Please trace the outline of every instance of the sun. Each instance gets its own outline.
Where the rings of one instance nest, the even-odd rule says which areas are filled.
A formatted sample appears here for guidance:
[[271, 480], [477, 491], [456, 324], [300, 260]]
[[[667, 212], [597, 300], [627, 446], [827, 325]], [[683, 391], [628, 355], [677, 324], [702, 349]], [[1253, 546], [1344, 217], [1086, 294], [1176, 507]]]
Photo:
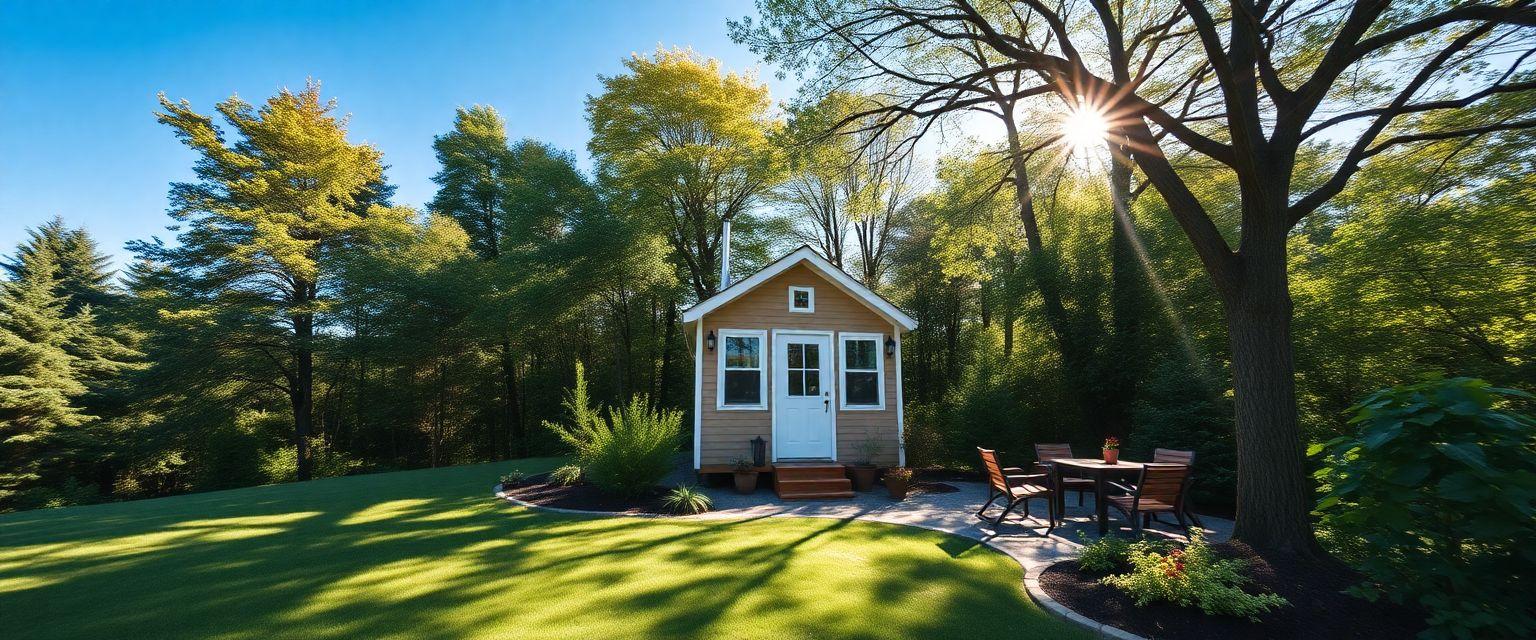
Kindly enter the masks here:
[[1102, 111], [1089, 105], [1079, 105], [1068, 112], [1061, 124], [1062, 142], [1074, 151], [1088, 151], [1102, 144], [1107, 133], [1108, 124]]

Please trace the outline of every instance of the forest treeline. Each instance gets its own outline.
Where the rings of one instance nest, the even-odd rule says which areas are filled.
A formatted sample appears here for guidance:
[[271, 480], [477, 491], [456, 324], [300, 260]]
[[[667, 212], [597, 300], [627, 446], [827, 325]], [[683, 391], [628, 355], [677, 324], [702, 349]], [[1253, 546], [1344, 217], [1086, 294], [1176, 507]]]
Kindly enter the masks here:
[[[480, 105], [443, 115], [444, 131], [431, 142], [439, 163], [436, 195], [423, 211], [394, 203], [384, 150], [348, 139], [348, 120], [315, 84], [252, 104], [233, 97], [207, 110], [162, 96], [156, 118], [197, 155], [194, 180], [169, 185], [172, 238], [131, 242], [132, 262], [113, 266], [85, 229], [55, 218], [9, 254], [0, 306], [0, 509], [10, 510], [135, 498], [363, 472], [496, 460], [558, 451], [557, 438], [537, 425], [560, 418], [561, 393], [584, 362], [594, 399], [612, 405], [643, 393], [660, 406], [689, 410], [694, 364], [678, 320], [683, 308], [719, 290], [722, 220], [732, 220], [732, 271], [739, 277], [804, 242], [896, 303], [921, 323], [903, 347], [909, 461], [916, 466], [968, 466], [978, 443], [1026, 458], [1034, 441], [1073, 441], [1087, 451], [1104, 436], [1120, 436], [1133, 460], [1154, 447], [1194, 449], [1205, 501], [1231, 501], [1235, 465], [1230, 348], [1218, 295], [1161, 195], [1124, 169], [1126, 216], [1116, 224], [1114, 166], [1062, 161], [1061, 154], [1023, 154], [1044, 140], [1038, 129], [1010, 127], [1005, 142], [951, 144], [931, 163], [915, 158], [900, 127], [849, 127], [875, 98], [838, 92], [779, 108], [763, 83], [685, 49], [634, 57], [587, 102], [594, 170], [582, 171], [571, 151], [508, 135], [519, 125]], [[1289, 232], [1298, 405], [1305, 439], [1320, 442], [1345, 431], [1343, 409], [1371, 390], [1434, 372], [1482, 377], [1508, 387], [1536, 388], [1536, 189], [1530, 132], [1516, 130], [1392, 149], [1374, 157], [1324, 210]], [[1237, 180], [1216, 176], [1193, 184], [1224, 235], [1238, 232]], [[1335, 149], [1321, 142], [1305, 148], [1296, 182], [1318, 184]]]

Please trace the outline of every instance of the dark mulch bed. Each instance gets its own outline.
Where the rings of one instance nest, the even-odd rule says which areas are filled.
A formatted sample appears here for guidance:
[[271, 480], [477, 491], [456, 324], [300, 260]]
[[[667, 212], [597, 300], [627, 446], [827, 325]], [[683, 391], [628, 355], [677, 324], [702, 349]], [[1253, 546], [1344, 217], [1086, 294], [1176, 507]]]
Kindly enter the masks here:
[[618, 498], [602, 492], [590, 485], [582, 484], [567, 486], [551, 483], [539, 476], [513, 486], [503, 485], [504, 492], [520, 500], [541, 506], [571, 509], [620, 513], [642, 513], [661, 514], [666, 512], [660, 508], [659, 502], [668, 490], [664, 487], [655, 487], [645, 494], [635, 498]]
[[1239, 557], [1249, 561], [1253, 588], [1278, 593], [1289, 601], [1291, 605], [1265, 615], [1258, 624], [1238, 617], [1208, 616], [1196, 608], [1186, 608], [1160, 603], [1138, 608], [1128, 595], [1116, 588], [1096, 582], [1103, 574], [1081, 574], [1076, 561], [1064, 561], [1047, 568], [1040, 576], [1040, 584], [1051, 597], [1081, 615], [1153, 639], [1317, 639], [1400, 640], [1412, 637], [1424, 628], [1422, 612], [1384, 603], [1372, 603], [1344, 594], [1342, 590], [1356, 582], [1354, 574], [1336, 565], [1288, 560], [1268, 561], [1241, 543], [1211, 545], [1222, 557]]

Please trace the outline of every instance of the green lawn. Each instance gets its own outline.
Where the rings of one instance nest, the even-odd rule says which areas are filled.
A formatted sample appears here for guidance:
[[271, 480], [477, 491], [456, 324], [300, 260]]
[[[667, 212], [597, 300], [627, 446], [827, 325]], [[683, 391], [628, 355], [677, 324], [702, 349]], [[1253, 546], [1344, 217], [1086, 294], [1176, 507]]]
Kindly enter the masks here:
[[[965, 539], [905, 527], [814, 519], [775, 519], [703, 522], [559, 516], [516, 508], [489, 496], [494, 477], [514, 464], [505, 463], [356, 477], [0, 516], [0, 627], [5, 638], [411, 638], [856, 637], [951, 637], [1076, 638], [1085, 636], [1035, 607], [1021, 592], [1021, 570], [1011, 559]], [[552, 460], [519, 462], [529, 473], [547, 470]]]

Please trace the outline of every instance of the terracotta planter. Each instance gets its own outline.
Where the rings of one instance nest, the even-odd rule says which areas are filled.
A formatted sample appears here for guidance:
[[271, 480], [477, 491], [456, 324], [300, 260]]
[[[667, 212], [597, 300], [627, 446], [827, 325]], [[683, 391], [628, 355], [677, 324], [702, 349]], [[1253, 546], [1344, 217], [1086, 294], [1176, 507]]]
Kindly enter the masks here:
[[758, 471], [750, 471], [746, 472], [733, 472], [736, 491], [741, 494], [750, 494], [754, 492], [757, 486], [758, 475]]
[[1118, 449], [1103, 449], [1103, 458], [1105, 463], [1113, 465], [1118, 463]]
[[875, 466], [870, 465], [868, 466], [855, 466], [851, 467], [854, 487], [856, 491], [864, 492], [869, 491], [873, 488], [877, 476], [878, 470]]
[[904, 500], [908, 494], [910, 479], [906, 478], [899, 478], [887, 477], [884, 481], [891, 498], [898, 500]]

